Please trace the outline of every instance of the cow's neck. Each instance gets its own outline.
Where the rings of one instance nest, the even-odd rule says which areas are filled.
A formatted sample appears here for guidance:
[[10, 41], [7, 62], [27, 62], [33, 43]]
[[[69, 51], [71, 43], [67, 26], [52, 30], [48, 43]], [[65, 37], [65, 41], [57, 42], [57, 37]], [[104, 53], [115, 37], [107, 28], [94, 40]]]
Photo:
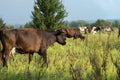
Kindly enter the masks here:
[[56, 36], [51, 35], [53, 36], [49, 36], [47, 37], [42, 39], [41, 46], [42, 47], [46, 48], [46, 49], [50, 46], [54, 44], [57, 40]]

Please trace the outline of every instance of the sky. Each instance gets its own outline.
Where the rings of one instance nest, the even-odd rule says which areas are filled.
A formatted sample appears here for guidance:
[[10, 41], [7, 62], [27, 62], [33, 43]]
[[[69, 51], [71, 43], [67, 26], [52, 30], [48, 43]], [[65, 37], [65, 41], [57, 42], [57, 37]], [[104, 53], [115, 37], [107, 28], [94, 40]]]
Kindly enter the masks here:
[[[62, 0], [62, 2], [65, 8], [67, 13], [68, 13], [68, 16], [63, 19], [69, 21], [82, 20], [89, 20], [106, 19], [120, 19], [120, 0]], [[31, 18], [34, 4], [34, 0], [0, 0], [0, 18], [2, 18], [6, 24], [12, 25], [17, 24], [25, 24], [25, 23], [30, 21], [33, 19]]]

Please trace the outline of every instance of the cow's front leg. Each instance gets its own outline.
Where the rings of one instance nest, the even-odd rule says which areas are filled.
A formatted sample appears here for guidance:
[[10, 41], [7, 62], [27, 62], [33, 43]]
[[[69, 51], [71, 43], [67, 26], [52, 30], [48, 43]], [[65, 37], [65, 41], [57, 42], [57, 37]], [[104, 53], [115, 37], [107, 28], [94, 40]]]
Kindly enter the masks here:
[[29, 63], [28, 61], [29, 65], [33, 57], [33, 53], [29, 53]]
[[42, 68], [45, 64], [46, 67], [48, 67], [47, 59], [47, 55], [46, 51], [42, 51], [44, 52], [38, 54], [41, 56], [42, 56], [44, 63], [43, 61]]

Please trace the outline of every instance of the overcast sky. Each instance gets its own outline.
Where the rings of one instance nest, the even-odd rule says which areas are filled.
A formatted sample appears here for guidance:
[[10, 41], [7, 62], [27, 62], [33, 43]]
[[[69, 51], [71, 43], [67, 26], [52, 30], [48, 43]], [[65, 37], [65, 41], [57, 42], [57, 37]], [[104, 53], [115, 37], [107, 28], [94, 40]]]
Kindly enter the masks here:
[[[120, 19], [120, 0], [62, 0], [66, 10], [68, 12], [68, 16], [64, 19], [69, 21], [78, 20], [89, 20], [106, 19]], [[32, 17], [31, 11], [33, 11], [34, 0], [0, 0], [0, 18], [2, 18], [3, 19], [5, 23], [13, 25], [11, 24], [25, 24], [27, 22], [31, 21], [31, 15]]]

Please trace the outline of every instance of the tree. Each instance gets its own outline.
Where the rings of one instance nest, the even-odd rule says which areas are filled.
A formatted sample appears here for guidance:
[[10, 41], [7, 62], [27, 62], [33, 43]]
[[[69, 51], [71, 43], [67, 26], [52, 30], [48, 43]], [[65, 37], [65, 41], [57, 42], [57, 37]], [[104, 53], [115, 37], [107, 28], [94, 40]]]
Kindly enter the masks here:
[[91, 26], [102, 27], [108, 26], [111, 27], [112, 25], [112, 23], [110, 21], [106, 20], [102, 20], [98, 19], [95, 23], [91, 24]]
[[70, 23], [68, 21], [64, 21], [64, 27], [70, 27]]
[[6, 27], [5, 26], [5, 24], [2, 18], [0, 18], [0, 28]]
[[116, 20], [112, 23], [113, 27], [120, 27], [120, 21]]
[[67, 14], [62, 3], [62, 0], [36, 0], [35, 3], [34, 7], [34, 11], [32, 12], [32, 16], [34, 27], [36, 28], [45, 29], [43, 30], [47, 29], [51, 29], [55, 30], [61, 28], [64, 22], [63, 20], [65, 16], [66, 18]]
[[14, 26], [12, 25], [8, 25], [4, 26], [5, 28], [14, 29]]
[[79, 25], [77, 21], [72, 21], [70, 24], [71, 27], [78, 27]]
[[[24, 27], [25, 28], [29, 28], [34, 27], [33, 24], [33, 22], [29, 22], [25, 24]], [[22, 26], [21, 27], [22, 29]]]
[[90, 25], [89, 22], [88, 22], [84, 20], [79, 20], [77, 21], [80, 27], [81, 26], [89, 26]]
[[98, 19], [95, 24], [96, 27], [104, 27], [105, 26], [104, 21], [105, 20], [102, 20]]
[[107, 26], [112, 27], [112, 23], [110, 21], [106, 20], [104, 22], [105, 26]]

